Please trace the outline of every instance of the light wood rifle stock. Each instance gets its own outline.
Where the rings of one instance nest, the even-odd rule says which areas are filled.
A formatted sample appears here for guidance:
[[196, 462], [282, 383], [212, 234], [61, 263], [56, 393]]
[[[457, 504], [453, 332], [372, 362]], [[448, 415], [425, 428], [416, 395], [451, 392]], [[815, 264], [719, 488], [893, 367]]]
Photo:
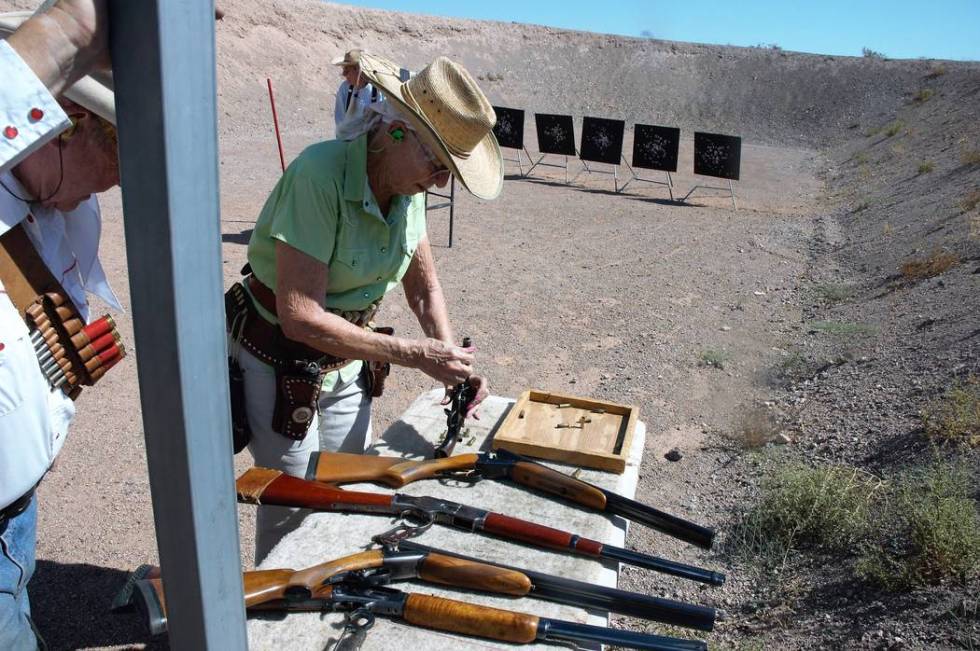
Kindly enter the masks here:
[[445, 471], [469, 470], [474, 468], [480, 455], [472, 453], [431, 460], [412, 460], [386, 456], [377, 456], [343, 453], [318, 452], [313, 454], [307, 479], [325, 483], [338, 483], [376, 482], [396, 489], [418, 480], [432, 478]]
[[432, 596], [412, 593], [408, 595], [404, 610], [403, 617], [407, 622], [422, 627], [516, 643], [529, 643], [536, 640], [539, 620], [537, 616], [529, 615]]

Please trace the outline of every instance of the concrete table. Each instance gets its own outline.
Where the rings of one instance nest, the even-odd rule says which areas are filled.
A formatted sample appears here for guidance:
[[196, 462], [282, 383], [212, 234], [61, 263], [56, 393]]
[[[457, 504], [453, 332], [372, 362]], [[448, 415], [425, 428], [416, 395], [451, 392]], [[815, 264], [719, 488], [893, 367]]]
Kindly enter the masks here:
[[[425, 479], [406, 486], [398, 491], [410, 495], [430, 495], [552, 526], [619, 547], [624, 546], [627, 521], [585, 511], [502, 482], [486, 481], [473, 484]], [[292, 568], [301, 569], [369, 548], [373, 536], [393, 527], [392, 519], [384, 516], [313, 513], [274, 548], [258, 569]], [[415, 541], [428, 546], [527, 569], [608, 586], [616, 586], [618, 568], [594, 560], [532, 548], [435, 524]], [[323, 651], [343, 636], [345, 617], [340, 613], [251, 614], [247, 629], [251, 649]], [[434, 441], [439, 442], [446, 429], [446, 417], [439, 403], [444, 393], [440, 388], [421, 395], [367, 453], [429, 459]], [[516, 646], [419, 628], [378, 616], [374, 625], [359, 642], [364, 650], [508, 649]], [[551, 618], [605, 626], [608, 622], [608, 613], [591, 611], [537, 599], [516, 599], [448, 589], [425, 583], [402, 582], [390, 586], [400, 590], [434, 595]], [[489, 449], [491, 436], [515, 401], [491, 395], [480, 408], [480, 421], [470, 419], [465, 423], [463, 441], [456, 445], [455, 454]], [[645, 436], [645, 425], [638, 422], [624, 475], [582, 469], [579, 478], [628, 497], [634, 497]], [[372, 484], [357, 484], [344, 487], [360, 491], [392, 492]], [[522, 648], [558, 648], [550, 644], [534, 644]], [[549, 464], [567, 473], [573, 468]]]

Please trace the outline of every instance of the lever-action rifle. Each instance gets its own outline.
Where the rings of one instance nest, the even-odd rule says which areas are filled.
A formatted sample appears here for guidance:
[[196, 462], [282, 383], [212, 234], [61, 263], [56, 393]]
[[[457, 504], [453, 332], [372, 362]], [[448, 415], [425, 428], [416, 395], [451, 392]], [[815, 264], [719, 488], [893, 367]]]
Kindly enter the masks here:
[[417, 519], [421, 524], [415, 527], [403, 527], [399, 537], [421, 533], [434, 523], [451, 526], [468, 531], [482, 531], [505, 539], [518, 541], [534, 546], [589, 557], [613, 560], [712, 585], [722, 585], [726, 579], [723, 574], [641, 553], [607, 545], [587, 538], [520, 519], [433, 497], [347, 491], [335, 487], [290, 476], [276, 470], [255, 467], [245, 472], [236, 482], [239, 502], [306, 508], [322, 511], [394, 515]]
[[[476, 396], [476, 390], [467, 380], [456, 385], [450, 393], [450, 408], [444, 410], [447, 416], [447, 431], [443, 440], [434, 450], [434, 459], [440, 459], [450, 457], [456, 444], [461, 439], [461, 431], [469, 405]], [[472, 342], [471, 337], [464, 337], [462, 343], [463, 348], [471, 348]]]
[[431, 460], [412, 460], [395, 457], [323, 452], [313, 452], [306, 479], [337, 484], [364, 482], [376, 482], [395, 488], [423, 479], [434, 478], [447, 478], [473, 482], [485, 479], [508, 479], [521, 485], [563, 498], [594, 511], [617, 515], [705, 549], [711, 549], [715, 531], [554, 470], [520, 455], [504, 450], [494, 452], [472, 453]]
[[[368, 588], [381, 587], [397, 581], [417, 580], [471, 590], [517, 597], [531, 597], [580, 607], [601, 609], [655, 621], [707, 631], [712, 630], [716, 614], [712, 608], [649, 596], [482, 561], [403, 541], [398, 545], [357, 553], [298, 571], [287, 569], [247, 571], [243, 573], [245, 605], [249, 608], [286, 601], [291, 603], [320, 599], [324, 590], [339, 583]], [[131, 595], [139, 579], [159, 581], [159, 568], [143, 566], [133, 573], [114, 603], [114, 610], [131, 601]], [[151, 617], [151, 633], [163, 632], [163, 624]]]
[[[348, 613], [348, 627], [366, 629], [373, 625], [375, 614], [401, 619], [412, 625], [514, 643], [529, 643], [537, 641], [592, 641], [631, 648], [661, 651], [706, 651], [707, 645], [702, 642], [607, 628], [545, 618], [433, 596], [402, 592], [394, 589], [354, 583], [342, 580], [319, 587], [313, 597], [303, 588], [292, 593], [286, 591], [283, 599], [264, 601], [248, 608], [254, 610], [342, 611]], [[159, 578], [136, 578], [127, 587], [131, 593], [128, 597], [145, 615], [152, 634], [157, 635], [166, 631], [167, 619], [163, 585]], [[267, 572], [292, 572], [288, 570], [272, 570]]]

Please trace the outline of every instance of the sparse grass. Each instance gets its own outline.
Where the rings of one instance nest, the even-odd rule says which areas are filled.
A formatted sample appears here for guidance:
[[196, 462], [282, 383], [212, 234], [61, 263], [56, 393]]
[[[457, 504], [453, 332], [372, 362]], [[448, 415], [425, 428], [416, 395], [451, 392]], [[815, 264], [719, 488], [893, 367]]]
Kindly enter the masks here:
[[906, 590], [922, 585], [935, 584], [948, 580], [965, 581], [980, 572], [980, 516], [972, 496], [975, 480], [965, 463], [936, 461], [927, 469], [902, 473], [885, 493], [881, 505], [875, 509], [875, 529], [879, 537], [862, 545], [863, 550], [855, 566], [857, 575], [893, 590]]
[[736, 550], [745, 557], [766, 565], [779, 564], [790, 551], [806, 548], [819, 548], [829, 551], [846, 551], [867, 535], [873, 497], [879, 486], [879, 482], [853, 468], [833, 465], [811, 467], [795, 463], [788, 463], [774, 469], [763, 483], [759, 500], [747, 513], [733, 534]]
[[934, 163], [930, 161], [922, 161], [918, 166], [917, 170], [919, 175], [930, 173], [934, 171], [935, 167]]
[[923, 88], [918, 91], [912, 98], [913, 102], [918, 103], [923, 103], [927, 101], [934, 95], [934, 90], [927, 88]]
[[980, 190], [973, 190], [964, 197], [960, 202], [960, 206], [964, 212], [970, 212], [977, 208], [980, 203]]
[[711, 348], [701, 351], [699, 358], [700, 364], [704, 366], [713, 367], [723, 371], [731, 356], [725, 351]]
[[921, 259], [912, 259], [902, 264], [900, 268], [901, 275], [909, 282], [914, 282], [937, 276], [947, 271], [959, 263], [959, 257], [955, 254], [938, 249], [934, 249], [929, 255]]
[[782, 430], [779, 420], [771, 410], [761, 405], [754, 405], [741, 411], [728, 437], [740, 448], [750, 450], [761, 448], [775, 440]]
[[904, 122], [900, 120], [895, 120], [889, 124], [884, 128], [883, 132], [886, 137], [892, 137], [900, 133], [905, 126]]
[[972, 377], [965, 382], [952, 387], [940, 398], [929, 404], [920, 414], [926, 434], [931, 438], [939, 441], [960, 443], [972, 446], [980, 446], [980, 379]]
[[866, 132], [866, 137], [873, 137], [877, 135], [881, 132], [881, 128], [879, 127], [873, 127]]
[[854, 160], [859, 164], [864, 164], [868, 163], [869, 159], [867, 152], [860, 152], [855, 155]]
[[891, 224], [886, 222], [883, 226], [882, 230], [883, 236], [889, 237], [893, 235], [894, 229]]
[[961, 154], [961, 163], [966, 166], [980, 165], [980, 149], [970, 148], [962, 150]]
[[925, 76], [926, 79], [932, 79], [937, 78], [946, 74], [947, 70], [946, 66], [943, 64], [935, 64]]
[[847, 336], [873, 334], [877, 332], [877, 328], [868, 324], [844, 322], [818, 321], [808, 322], [808, 327], [811, 331], [815, 331], [838, 336]]
[[868, 209], [871, 205], [871, 200], [865, 199], [858, 203], [853, 210], [854, 213], [858, 213]]
[[882, 53], [866, 47], [862, 47], [862, 56], [872, 59], [883, 60], [887, 57]]
[[831, 304], [843, 302], [848, 300], [854, 295], [854, 288], [852, 285], [836, 283], [826, 283], [813, 285], [813, 291], [818, 300], [826, 304]]

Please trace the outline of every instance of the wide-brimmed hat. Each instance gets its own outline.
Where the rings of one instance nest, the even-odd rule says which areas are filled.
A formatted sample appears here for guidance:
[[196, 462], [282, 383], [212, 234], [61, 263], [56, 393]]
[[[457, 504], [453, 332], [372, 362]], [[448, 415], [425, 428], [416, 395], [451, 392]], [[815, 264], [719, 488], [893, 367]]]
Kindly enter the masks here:
[[461, 66], [442, 55], [406, 82], [401, 81], [401, 67], [381, 57], [362, 52], [359, 59], [362, 73], [406, 119], [421, 139], [473, 195], [485, 199], [492, 199], [499, 195], [503, 184], [503, 162], [498, 143], [492, 131], [496, 117], [491, 105], [470, 74]]
[[335, 66], [341, 66], [345, 67], [350, 66], [357, 66], [360, 62], [360, 57], [362, 53], [362, 49], [353, 49], [346, 52], [343, 56], [332, 59], [331, 64]]
[[[113, 86], [111, 75], [107, 73], [94, 73], [79, 80], [63, 92], [64, 96], [106, 120], [115, 125], [116, 119]], [[21, 11], [0, 14], [0, 38], [5, 39], [36, 12]], [[55, 0], [48, 0], [38, 8], [37, 13], [43, 13], [53, 4]]]

